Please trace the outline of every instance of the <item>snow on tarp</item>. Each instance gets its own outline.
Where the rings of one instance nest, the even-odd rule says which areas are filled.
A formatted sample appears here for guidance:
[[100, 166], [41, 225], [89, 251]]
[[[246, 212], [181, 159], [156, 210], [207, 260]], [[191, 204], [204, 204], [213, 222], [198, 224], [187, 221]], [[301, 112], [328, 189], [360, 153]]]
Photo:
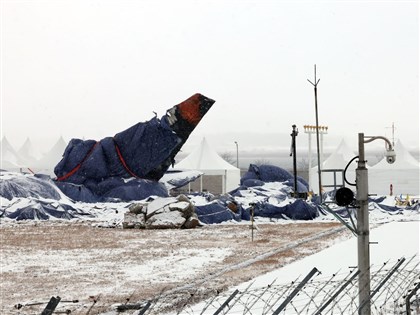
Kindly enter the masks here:
[[[55, 185], [49, 176], [41, 175], [23, 174], [19, 173], [2, 171], [0, 174], [0, 196], [3, 198], [0, 216], [18, 220], [48, 220], [51, 218], [70, 219], [88, 215], [87, 213], [77, 207], [72, 200], [68, 199]], [[11, 202], [4, 202], [6, 200]]]
[[172, 170], [168, 170], [160, 180], [160, 182], [163, 182], [168, 190], [182, 187], [202, 176], [203, 174], [202, 172], [193, 170], [186, 170], [170, 169]]
[[23, 220], [50, 220], [51, 218], [64, 219], [68, 219], [79, 218], [85, 216], [91, 217], [91, 215], [80, 210], [68, 204], [57, 202], [46, 201], [46, 200], [33, 199], [18, 199], [17, 202], [13, 203], [11, 207], [7, 208], [4, 215], [10, 219]]
[[[94, 218], [100, 220], [110, 221], [115, 220], [119, 214], [114, 214], [116, 208], [122, 210], [127, 208], [127, 204], [121, 203], [116, 203], [91, 206], [85, 203], [75, 202], [65, 196], [48, 176], [38, 176], [9, 172], [0, 172], [1, 198], [2, 196], [0, 216], [20, 220], [28, 219], [32, 220], [69, 219], [75, 218], [84, 219]], [[255, 205], [255, 216], [283, 219], [304, 220], [310, 220], [315, 218], [319, 215], [327, 215], [323, 209], [301, 199], [297, 200], [289, 197], [290, 188], [283, 183], [271, 182], [259, 187], [250, 187], [237, 190], [234, 196], [226, 195], [220, 196], [216, 201], [211, 195], [188, 196], [195, 206], [197, 215], [202, 223], [210, 224], [233, 220], [250, 220], [251, 203]], [[380, 216], [398, 214], [414, 211], [418, 213], [420, 204], [414, 198], [409, 206], [395, 206], [395, 198], [391, 196], [379, 196], [369, 200], [369, 208], [370, 212]], [[331, 205], [339, 216], [346, 218], [349, 212], [345, 208]], [[156, 205], [164, 202], [165, 198], [154, 197]], [[79, 185], [82, 193], [91, 192], [85, 186]], [[326, 198], [331, 201], [333, 194], [329, 193]], [[136, 182], [135, 178], [131, 179], [129, 185]], [[14, 183], [18, 183], [19, 190], [14, 187]], [[110, 212], [114, 213], [109, 218]], [[65, 183], [71, 185], [75, 184]]]
[[61, 198], [60, 193], [56, 186], [54, 184], [51, 179], [43, 177], [39, 177], [31, 175], [26, 175], [18, 173], [10, 172], [5, 172], [1, 171], [0, 174], [0, 196], [1, 196], [9, 200], [13, 199], [14, 197], [21, 198], [43, 198], [47, 199], [58, 200]]
[[[254, 185], [259, 182], [254, 181], [271, 182], [283, 182], [290, 187], [293, 187], [294, 183], [294, 176], [289, 172], [283, 168], [272, 165], [262, 165], [258, 166], [254, 164], [250, 164], [248, 171], [242, 176], [241, 181], [241, 185], [247, 186], [250, 185]], [[308, 183], [301, 177], [297, 175], [297, 188], [299, 193], [308, 192]]]
[[[148, 183], [152, 185], [151, 190], [159, 189], [158, 185], [151, 182], [157, 182], [165, 173], [170, 165], [174, 163], [174, 158], [198, 123], [211, 107], [214, 101], [200, 94], [196, 94], [183, 102], [174, 106], [160, 119], [155, 117], [146, 122], [141, 122], [117, 134], [113, 137], [108, 137], [99, 141], [91, 140], [72, 139], [65, 150], [62, 160], [58, 163], [54, 170], [58, 183], [63, 182], [86, 186], [96, 196], [110, 198], [116, 198], [122, 200], [139, 200], [142, 188], [147, 190]], [[78, 190], [78, 186], [64, 185], [67, 194], [75, 196], [78, 192], [69, 192], [74, 188]], [[121, 187], [114, 186], [109, 190], [103, 190], [108, 185], [100, 185], [105, 181], [110, 181], [114, 184], [119, 183]], [[138, 182], [125, 182], [120, 179], [136, 178]]]

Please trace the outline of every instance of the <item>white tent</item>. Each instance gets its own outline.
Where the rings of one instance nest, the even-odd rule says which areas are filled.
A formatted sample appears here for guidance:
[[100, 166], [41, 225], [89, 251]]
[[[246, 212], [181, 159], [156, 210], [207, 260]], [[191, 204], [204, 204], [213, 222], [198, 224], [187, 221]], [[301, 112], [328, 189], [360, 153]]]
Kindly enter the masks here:
[[49, 175], [54, 176], [54, 172], [53, 171], [55, 167], [60, 161], [61, 160], [64, 153], [66, 146], [67, 148], [67, 144], [61, 135], [60, 137], [50, 150], [50, 151], [45, 154], [37, 163], [37, 167], [43, 171], [40, 172], [44, 172]]
[[[343, 138], [336, 149], [322, 164], [321, 170], [344, 169], [349, 162], [353, 158], [357, 155], [350, 147]], [[318, 192], [318, 167], [316, 166], [310, 170], [309, 179], [309, 185], [313, 191]], [[334, 182], [334, 172], [322, 172], [322, 176], [321, 180], [323, 185], [332, 185]], [[346, 174], [346, 178], [349, 182], [354, 183], [355, 181], [355, 174], [354, 170], [356, 167], [349, 166]], [[336, 180], [337, 184], [341, 184], [343, 180], [342, 175], [336, 172]], [[332, 190], [332, 188], [325, 190]], [[344, 185], [348, 186], [347, 184]]]
[[5, 136], [4, 136], [2, 140], [0, 145], [1, 153], [0, 152], [1, 158], [0, 168], [3, 169], [11, 171], [17, 171], [24, 166], [21, 159], [18, 154], [9, 142]]
[[394, 149], [396, 153], [396, 161], [392, 164], [388, 164], [385, 158], [375, 165], [369, 168], [368, 175], [369, 192], [384, 195], [390, 194], [390, 186], [392, 183], [393, 191], [393, 195], [405, 194], [420, 196], [420, 180], [419, 178], [420, 164], [409, 152], [398, 139]]
[[223, 179], [223, 184], [222, 193], [233, 190], [239, 186], [240, 178], [240, 170], [224, 160], [209, 145], [204, 137], [201, 144], [192, 152], [175, 166], [177, 169], [194, 170], [202, 171], [206, 175], [222, 175]]
[[22, 146], [17, 152], [19, 156], [28, 168], [29, 167], [34, 167], [39, 159], [41, 159], [42, 155], [32, 143], [29, 137], [28, 137]]

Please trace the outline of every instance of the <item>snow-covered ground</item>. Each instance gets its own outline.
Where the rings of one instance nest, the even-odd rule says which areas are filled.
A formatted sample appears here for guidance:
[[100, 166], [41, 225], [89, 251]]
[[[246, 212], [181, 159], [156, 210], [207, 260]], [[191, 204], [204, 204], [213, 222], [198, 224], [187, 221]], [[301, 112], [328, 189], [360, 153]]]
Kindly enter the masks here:
[[[2, 288], [7, 288], [8, 292], [2, 292], [1, 314], [36, 314], [35, 308], [25, 307], [20, 311], [13, 309], [13, 304], [46, 301], [53, 295], [80, 300], [76, 305], [60, 305], [62, 311], [64, 306], [72, 310], [72, 314], [85, 314], [92, 303], [88, 296], [100, 297], [94, 313], [118, 314], [110, 305], [122, 303], [127, 296], [133, 303], [159, 297], [153, 303], [149, 314], [156, 314], [162, 303], [168, 303], [168, 298], [159, 298], [162, 292], [171, 293], [170, 300], [178, 296], [205, 291], [210, 298], [201, 303], [183, 307], [183, 314], [200, 314], [206, 308], [205, 314], [213, 314], [235, 289], [239, 289], [241, 300], [230, 307], [229, 314], [245, 314], [244, 307], [251, 307], [250, 314], [262, 314], [261, 310], [280, 305], [279, 292], [284, 292], [283, 299], [290, 292], [292, 280], [297, 285], [315, 266], [321, 273], [313, 276], [313, 281], [306, 291], [309, 297], [301, 294], [292, 304], [297, 308], [307, 303], [310, 296], [335, 274], [334, 280], [328, 286], [335, 285], [347, 277], [357, 264], [356, 237], [346, 230], [337, 237], [310, 240], [318, 233], [328, 233], [327, 228], [334, 217], [324, 216], [309, 222], [298, 222], [257, 218], [254, 243], [250, 239], [249, 222], [232, 222], [191, 230], [129, 230], [96, 228], [76, 220], [69, 221], [57, 220], [49, 222], [9, 222], [1, 225], [2, 239]], [[410, 261], [399, 274], [407, 278], [419, 276], [419, 214], [414, 212], [407, 212], [392, 216], [377, 209], [371, 211], [373, 221], [371, 227], [371, 253], [372, 275], [387, 261], [387, 271], [402, 257]], [[225, 279], [224, 285], [236, 284], [216, 297], [215, 292], [220, 286], [218, 276]], [[290, 304], [285, 314], [294, 314]], [[235, 278], [246, 280], [241, 284], [235, 283]], [[292, 245], [298, 245], [293, 251], [286, 251]], [[340, 227], [336, 225], [329, 228], [332, 232]], [[385, 275], [383, 271], [377, 274], [382, 280]], [[125, 314], [138, 314], [135, 310]], [[383, 297], [390, 293], [387, 288]], [[326, 297], [319, 295], [318, 299]]]
[[[184, 313], [201, 314], [204, 308], [206, 314], [213, 314], [223, 301], [237, 288], [248, 302], [239, 300], [228, 313], [244, 314], [244, 308], [250, 309], [247, 313], [258, 314], [281, 303], [277, 292], [291, 293], [284, 288], [292, 288], [291, 282], [297, 283], [315, 267], [322, 273], [314, 276], [313, 289], [317, 289], [334, 273], [334, 283], [345, 280], [357, 264], [356, 237], [339, 225], [337, 219], [332, 214], [322, 213], [312, 221], [298, 221], [256, 217], [255, 243], [250, 241], [250, 221], [230, 221], [193, 230], [148, 231], [142, 230], [123, 230], [119, 228], [126, 212], [132, 203], [88, 203], [74, 202], [59, 192], [60, 199], [51, 199], [31, 196], [10, 199], [0, 198], [2, 208], [11, 213], [18, 209], [42, 202], [49, 204], [58, 212], [65, 205], [73, 207], [83, 215], [67, 220], [50, 217], [48, 221], [26, 221], [20, 222], [7, 218], [1, 218], [0, 230], [2, 234], [1, 273], [2, 288], [7, 286], [8, 294], [2, 293], [1, 311], [7, 314], [24, 314], [9, 307], [15, 303], [47, 299], [53, 294], [67, 295], [71, 293], [80, 297], [102, 294], [102, 307], [96, 309], [105, 312], [110, 305], [122, 301], [133, 292], [137, 292], [131, 301], [148, 300], [162, 292], [178, 288], [201, 289], [200, 298], [211, 296], [210, 300], [191, 306], [184, 306]], [[414, 269], [407, 279], [417, 274], [419, 259], [419, 208], [395, 208], [395, 197], [389, 196], [370, 202], [371, 242], [371, 260], [374, 273], [387, 261], [386, 268], [393, 266], [398, 258], [404, 257], [411, 263], [403, 270]], [[250, 187], [233, 197], [236, 202], [246, 208], [252, 203], [264, 202], [277, 206], [284, 206], [295, 201], [283, 192], [287, 187], [282, 183], [266, 183], [261, 187]], [[82, 300], [71, 314], [85, 314], [90, 301]], [[206, 196], [191, 196], [190, 200], [196, 207], [208, 203]], [[300, 299], [304, 303], [313, 296], [313, 292]], [[212, 293], [220, 288], [225, 292], [216, 297]], [[251, 296], [262, 296], [254, 302], [248, 303]], [[269, 286], [271, 295], [266, 297], [263, 293]], [[40, 237], [43, 243], [34, 245], [34, 240]], [[115, 229], [100, 229], [96, 227], [118, 227]], [[293, 309], [288, 308], [286, 314], [293, 314]], [[220, 282], [224, 276], [233, 278]], [[47, 283], [46, 278], [58, 280]], [[387, 211], [386, 206], [393, 207], [392, 211]], [[238, 285], [239, 281], [252, 280]], [[383, 277], [382, 271], [377, 274]]]

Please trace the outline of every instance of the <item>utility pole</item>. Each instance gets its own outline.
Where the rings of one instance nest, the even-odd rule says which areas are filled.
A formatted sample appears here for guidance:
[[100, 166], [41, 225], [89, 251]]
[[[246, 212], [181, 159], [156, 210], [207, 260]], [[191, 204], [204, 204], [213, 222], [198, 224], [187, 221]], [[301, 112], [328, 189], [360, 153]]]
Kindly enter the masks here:
[[290, 156], [293, 156], [293, 162], [294, 182], [294, 197], [297, 198], [298, 198], [297, 179], [297, 171], [296, 152], [296, 138], [298, 134], [298, 129], [297, 131], [296, 125], [292, 125], [293, 130], [292, 128], [291, 138], [292, 136], [291, 149]]
[[358, 315], [371, 315], [371, 302], [370, 291], [371, 287], [370, 278], [370, 252], [369, 237], [370, 231], [369, 227], [368, 190], [368, 171], [366, 167], [365, 153], [364, 144], [379, 139], [384, 140], [387, 144], [386, 160], [390, 164], [394, 163], [396, 158], [392, 143], [387, 138], [380, 136], [364, 136], [364, 133], [358, 133], [358, 139], [359, 155], [358, 166], [356, 170], [356, 199], [358, 204], [357, 213], [357, 228], [358, 252], [359, 288], [359, 304]]
[[359, 277], [359, 315], [371, 315], [370, 310], [371, 306], [370, 299], [370, 259], [369, 236], [369, 221], [368, 198], [368, 176], [365, 157], [364, 146], [364, 134], [359, 132], [358, 137], [359, 155], [358, 166], [356, 170], [356, 187], [357, 191], [356, 196], [356, 200], [358, 201], [357, 216], [358, 253], [358, 268], [360, 272]]
[[318, 111], [317, 90], [317, 86], [320, 80], [319, 78], [317, 81], [316, 72], [316, 65], [314, 65], [314, 82], [311, 82], [308, 78], [308, 80], [314, 87], [315, 105], [316, 123], [316, 127], [317, 147], [317, 153], [318, 169], [319, 199], [320, 203], [322, 203], [322, 190], [321, 175], [320, 154], [320, 149], [319, 128]]

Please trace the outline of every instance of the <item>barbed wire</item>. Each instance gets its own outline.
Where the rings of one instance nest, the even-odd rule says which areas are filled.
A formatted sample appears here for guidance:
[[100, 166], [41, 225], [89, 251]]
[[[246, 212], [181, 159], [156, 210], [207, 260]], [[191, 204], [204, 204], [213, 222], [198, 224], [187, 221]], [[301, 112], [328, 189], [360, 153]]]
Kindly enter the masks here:
[[[195, 305], [185, 303], [175, 314], [196, 315], [213, 314], [314, 314], [358, 314], [358, 281], [356, 267], [352, 270], [347, 272], [339, 272], [329, 275], [324, 275], [319, 272], [300, 288], [301, 283], [300, 277], [291, 283], [279, 284], [276, 279], [266, 286], [255, 287], [249, 286], [236, 294], [229, 302], [225, 303], [234, 292], [230, 291], [212, 296], [205, 301]], [[371, 296], [372, 314], [406, 314], [406, 296], [420, 281], [420, 272], [418, 254], [400, 262], [399, 269], [393, 270], [398, 261], [389, 261], [377, 266], [371, 266], [371, 277], [372, 291], [375, 295]], [[410, 301], [411, 314], [420, 314], [420, 294], [415, 293]], [[295, 289], [299, 288], [298, 292], [279, 313], [274, 312], [279, 305], [283, 303]], [[148, 314], [159, 314], [159, 308], [149, 309]], [[177, 298], [181, 298], [178, 291]], [[318, 311], [328, 303], [326, 307]]]

